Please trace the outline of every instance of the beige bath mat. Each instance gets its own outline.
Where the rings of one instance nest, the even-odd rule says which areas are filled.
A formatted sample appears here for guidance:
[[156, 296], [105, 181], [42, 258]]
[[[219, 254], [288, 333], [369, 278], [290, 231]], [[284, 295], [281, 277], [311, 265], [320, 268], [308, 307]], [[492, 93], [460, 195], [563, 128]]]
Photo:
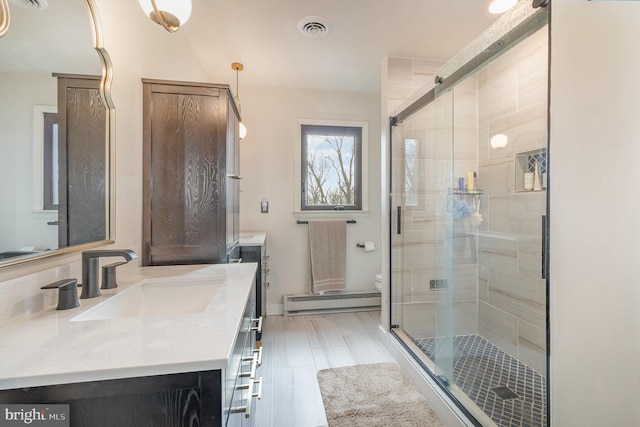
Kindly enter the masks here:
[[444, 427], [444, 424], [427, 402], [425, 398], [407, 378], [395, 363], [381, 363], [377, 364], [360, 365], [322, 370], [318, 372], [318, 379], [328, 422], [330, 427]]

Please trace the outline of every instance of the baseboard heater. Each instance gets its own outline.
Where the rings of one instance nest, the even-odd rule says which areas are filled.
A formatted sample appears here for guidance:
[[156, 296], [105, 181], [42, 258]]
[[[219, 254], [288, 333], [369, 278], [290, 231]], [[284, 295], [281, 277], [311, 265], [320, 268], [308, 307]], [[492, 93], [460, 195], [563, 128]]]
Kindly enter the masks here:
[[367, 311], [380, 309], [381, 303], [381, 294], [374, 290], [372, 291], [357, 291], [334, 293], [329, 293], [314, 295], [305, 294], [295, 295], [285, 295], [284, 300], [284, 316], [328, 313], [343, 312]]

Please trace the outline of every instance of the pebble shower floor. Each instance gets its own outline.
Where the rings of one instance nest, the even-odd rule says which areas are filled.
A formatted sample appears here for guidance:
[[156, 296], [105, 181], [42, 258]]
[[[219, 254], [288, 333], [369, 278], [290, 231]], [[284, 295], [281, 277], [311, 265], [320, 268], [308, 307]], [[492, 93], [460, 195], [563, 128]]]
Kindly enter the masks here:
[[[486, 414], [500, 427], [515, 426], [531, 427], [546, 426], [546, 378], [478, 335], [454, 336], [455, 355], [453, 369], [454, 383]], [[414, 339], [415, 344], [432, 360], [436, 338]], [[509, 391], [515, 393], [515, 397]]]

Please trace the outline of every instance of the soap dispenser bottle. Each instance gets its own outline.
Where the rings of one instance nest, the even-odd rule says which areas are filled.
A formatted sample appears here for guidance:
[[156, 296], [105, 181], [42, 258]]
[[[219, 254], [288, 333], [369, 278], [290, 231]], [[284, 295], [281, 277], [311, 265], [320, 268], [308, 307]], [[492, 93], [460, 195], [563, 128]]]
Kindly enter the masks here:
[[541, 179], [540, 172], [540, 165], [538, 161], [535, 162], [534, 173], [534, 183], [533, 190], [536, 191], [541, 191], [542, 189]]

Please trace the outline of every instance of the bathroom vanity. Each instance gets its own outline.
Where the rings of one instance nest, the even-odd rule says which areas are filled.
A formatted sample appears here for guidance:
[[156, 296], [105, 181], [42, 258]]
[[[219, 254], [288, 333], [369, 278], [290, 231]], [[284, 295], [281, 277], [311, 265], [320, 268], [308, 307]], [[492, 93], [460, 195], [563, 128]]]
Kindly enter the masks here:
[[0, 328], [0, 403], [41, 404], [69, 404], [71, 426], [143, 426], [172, 425], [225, 426], [253, 424], [253, 399], [261, 394], [260, 380], [256, 372], [261, 362], [261, 351], [255, 349], [255, 333], [260, 331], [262, 321], [254, 318], [256, 263], [129, 268], [121, 272], [116, 289], [104, 290], [101, 297], [81, 300], [80, 308], [55, 311], [55, 304], [35, 314], [26, 315]]

